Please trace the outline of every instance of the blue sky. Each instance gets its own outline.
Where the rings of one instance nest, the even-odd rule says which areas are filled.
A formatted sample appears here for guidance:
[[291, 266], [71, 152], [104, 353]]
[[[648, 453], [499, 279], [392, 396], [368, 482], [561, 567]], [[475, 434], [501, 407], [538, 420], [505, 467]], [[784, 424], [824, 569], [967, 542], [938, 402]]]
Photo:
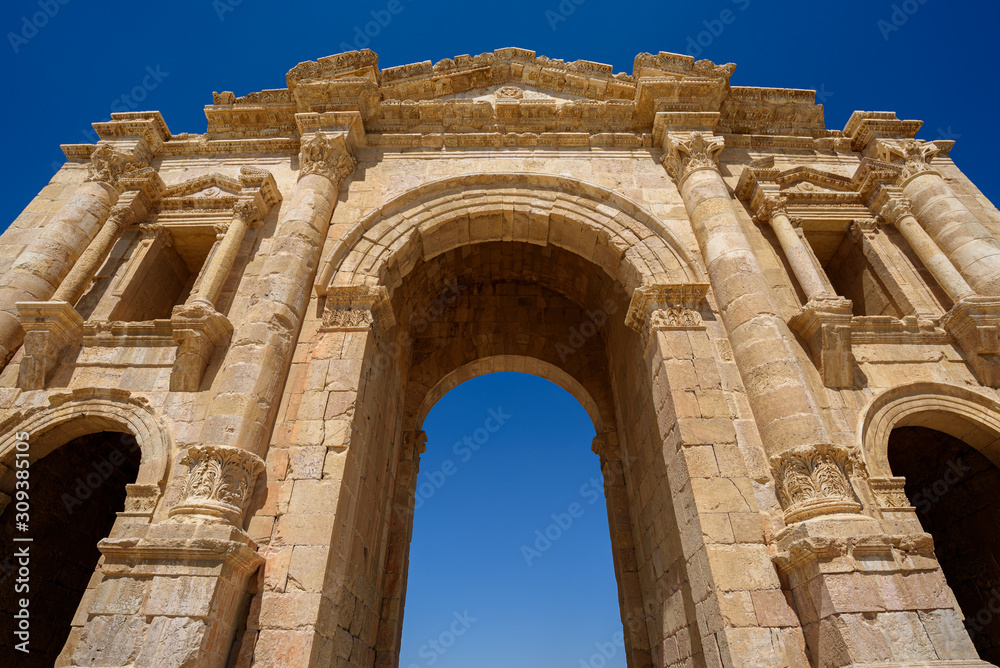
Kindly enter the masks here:
[[[107, 119], [112, 110], [161, 110], [172, 132], [203, 132], [212, 91], [248, 92], [285, 86], [285, 73], [299, 62], [339, 52], [344, 44], [371, 47], [384, 67], [518, 46], [557, 58], [594, 60], [630, 72], [637, 52], [674, 51], [738, 64], [732, 83], [817, 89], [830, 128], [841, 128], [854, 109], [897, 111], [901, 118], [924, 119], [923, 139], [957, 139], [952, 157], [992, 200], [1000, 195], [990, 157], [996, 152], [994, 122], [998, 94], [992, 65], [1000, 8], [997, 3], [935, 0], [848, 0], [832, 3], [750, 0], [615, 2], [592, 0], [433, 2], [429, 0], [372, 0], [268, 3], [263, 0], [181, 0], [172, 3], [90, 2], [83, 0], [7, 0], [0, 7], [2, 78], [7, 102], [1, 106], [6, 157], [0, 164], [5, 196], [0, 202], [0, 230], [12, 221], [64, 160], [58, 144], [95, 142], [90, 123]], [[457, 471], [423, 503], [416, 516], [401, 666], [581, 666], [620, 629], [604, 506], [580, 490], [599, 473], [596, 457], [588, 451], [593, 430], [579, 405], [561, 390], [539, 379], [499, 373], [471, 381], [447, 395], [427, 418], [428, 446], [421, 480], [451, 459]], [[568, 530], [529, 566], [519, 548], [552, 523], [551, 514], [565, 513], [573, 502], [584, 510]], [[489, 410], [501, 408], [512, 416], [475, 455], [464, 462], [451, 446], [483, 425]], [[421, 645], [469, 622], [468, 629], [442, 654]], [[607, 666], [623, 666], [620, 652]]]

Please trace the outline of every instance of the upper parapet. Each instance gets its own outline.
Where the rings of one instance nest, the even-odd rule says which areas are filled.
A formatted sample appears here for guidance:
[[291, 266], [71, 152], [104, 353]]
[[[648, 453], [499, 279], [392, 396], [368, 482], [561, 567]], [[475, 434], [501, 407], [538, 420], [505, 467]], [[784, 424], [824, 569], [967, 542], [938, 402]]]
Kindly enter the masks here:
[[814, 91], [729, 86], [735, 64], [718, 65], [710, 61], [672, 53], [640, 54], [635, 58], [632, 73], [614, 73], [611, 65], [581, 60], [570, 62], [538, 55], [533, 51], [511, 47], [481, 54], [380, 69], [377, 55], [366, 48], [298, 64], [286, 76], [287, 88], [261, 91], [237, 98], [232, 92], [214, 93], [214, 103], [206, 108], [209, 137], [219, 140], [295, 136], [295, 113], [338, 111], [360, 112], [367, 133], [393, 135], [430, 133], [493, 134], [479, 141], [498, 143], [504, 134], [577, 133], [613, 135], [617, 133], [650, 134], [657, 111], [719, 112], [719, 130], [724, 133], [796, 136], [806, 138], [841, 136], [825, 129], [822, 106], [816, 104]]

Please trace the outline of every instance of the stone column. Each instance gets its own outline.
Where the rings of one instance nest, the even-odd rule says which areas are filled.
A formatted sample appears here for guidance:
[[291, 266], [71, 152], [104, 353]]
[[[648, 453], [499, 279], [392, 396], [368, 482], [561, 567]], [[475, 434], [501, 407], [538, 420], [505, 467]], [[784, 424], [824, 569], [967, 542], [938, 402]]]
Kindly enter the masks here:
[[914, 216], [908, 200], [902, 197], [894, 197], [887, 195], [879, 200], [880, 214], [897, 228], [914, 251], [952, 301], [957, 302], [976, 293], [924, 229], [920, 225]]
[[824, 282], [811, 258], [803, 240], [796, 231], [801, 221], [791, 219], [786, 211], [786, 198], [779, 196], [765, 197], [765, 203], [758, 215], [761, 219], [769, 222], [796, 277], [806, 296], [807, 302], [815, 299], [833, 297], [827, 291]]
[[92, 282], [94, 276], [108, 256], [127, 225], [131, 222], [131, 210], [129, 206], [120, 204], [113, 207], [107, 219], [96, 236], [87, 247], [69, 273], [52, 296], [52, 301], [66, 302], [73, 307]]
[[251, 201], [241, 200], [235, 205], [232, 219], [210, 256], [196, 291], [188, 298], [187, 303], [201, 302], [213, 308], [231, 271], [246, 232], [254, 222], [260, 222], [255, 205]]
[[215, 393], [202, 434], [202, 442], [235, 445], [263, 454], [282, 386], [275, 379], [284, 377], [291, 351], [304, 313], [341, 182], [351, 174], [356, 163], [351, 154], [349, 130], [330, 133], [315, 133], [303, 137], [300, 155], [301, 170], [298, 182], [283, 209], [257, 282], [256, 300], [235, 332], [225, 361], [214, 383]]
[[405, 601], [409, 553], [412, 534], [415, 500], [420, 456], [426, 449], [427, 434], [421, 430], [404, 432], [401, 457], [397, 471], [385, 574], [385, 582], [375, 648], [376, 653], [375, 668], [394, 668], [398, 666]]
[[17, 302], [44, 301], [51, 299], [53, 294], [101, 227], [120, 194], [118, 185], [119, 177], [128, 171], [144, 167], [146, 163], [130, 162], [131, 158], [110, 144], [99, 144], [91, 156], [90, 174], [87, 179], [45, 227], [21, 253], [6, 274], [0, 280], [0, 368], [4, 367], [24, 339], [24, 331], [15, 306]]
[[765, 448], [772, 455], [794, 447], [826, 446], [832, 442], [807, 382], [788, 343], [786, 329], [773, 302], [763, 271], [734, 212], [730, 192], [718, 169], [718, 154], [723, 150], [723, 139], [709, 133], [692, 132], [688, 133], [666, 133], [664, 164], [677, 184], [703, 255], [714, 294], [718, 304]]
[[898, 165], [902, 170], [897, 184], [911, 203], [915, 218], [947, 256], [972, 288], [980, 295], [1000, 296], [1000, 243], [963, 203], [938, 172], [930, 167], [930, 163], [941, 150], [935, 143], [909, 139], [877, 139], [876, 149], [880, 159]]

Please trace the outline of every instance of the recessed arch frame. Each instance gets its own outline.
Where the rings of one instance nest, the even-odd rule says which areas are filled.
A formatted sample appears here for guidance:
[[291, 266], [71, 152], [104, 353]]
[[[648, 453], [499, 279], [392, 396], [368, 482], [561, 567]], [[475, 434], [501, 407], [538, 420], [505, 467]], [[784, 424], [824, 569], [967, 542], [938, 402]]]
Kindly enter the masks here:
[[1000, 467], [1000, 402], [985, 393], [954, 385], [932, 382], [918, 382], [889, 389], [873, 398], [860, 414], [858, 434], [870, 476], [887, 478], [893, 476], [888, 460], [888, 441], [892, 429], [905, 426], [921, 426], [942, 432], [961, 440], [980, 452], [996, 465]]

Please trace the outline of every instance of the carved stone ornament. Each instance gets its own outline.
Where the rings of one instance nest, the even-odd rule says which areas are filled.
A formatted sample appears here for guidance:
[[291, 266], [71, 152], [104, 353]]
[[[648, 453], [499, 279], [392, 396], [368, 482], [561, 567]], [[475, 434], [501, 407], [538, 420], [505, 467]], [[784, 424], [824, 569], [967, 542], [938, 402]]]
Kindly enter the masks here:
[[327, 294], [322, 325], [322, 330], [366, 330], [374, 326], [379, 331], [387, 330], [395, 324], [395, 319], [385, 286], [363, 286], [338, 286], [330, 288]]
[[234, 216], [237, 216], [245, 222], [249, 226], [253, 226], [259, 222], [260, 218], [258, 210], [252, 201], [244, 200], [239, 200], [234, 206], [233, 210]]
[[766, 222], [771, 220], [774, 215], [781, 214], [788, 215], [787, 209], [788, 201], [787, 196], [783, 195], [767, 195], [759, 199], [759, 203], [755, 212], [754, 212], [758, 220]]
[[868, 217], [855, 219], [852, 222], [849, 230], [852, 241], [856, 243], [863, 237], [870, 237], [876, 234], [878, 229], [878, 221], [876, 218]]
[[495, 94], [497, 99], [504, 100], [518, 100], [522, 99], [524, 95], [524, 91], [520, 88], [516, 86], [509, 86], [503, 86], [498, 89]]
[[258, 476], [265, 468], [263, 460], [255, 454], [241, 448], [225, 446], [199, 445], [190, 447], [186, 456], [181, 463], [190, 466], [185, 483], [183, 500], [168, 512], [172, 521], [182, 523], [216, 524], [223, 523], [242, 528], [243, 515]]
[[909, 508], [913, 506], [904, 492], [905, 478], [901, 477], [893, 477], [891, 478], [869, 478], [869, 484], [878, 503], [881, 508]]
[[348, 177], [354, 170], [356, 163], [347, 146], [344, 136], [318, 133], [302, 140], [300, 147], [300, 177], [307, 174], [316, 174], [325, 176], [335, 183], [339, 183]]
[[427, 435], [425, 431], [421, 430], [412, 430], [404, 433], [403, 440], [403, 459], [417, 460], [426, 450]]
[[829, 445], [799, 446], [772, 457], [770, 461], [777, 493], [785, 512], [785, 521], [790, 524], [822, 515], [845, 513], [858, 513], [862, 507], [855, 499], [849, 478], [859, 466], [852, 454], [845, 448]]
[[692, 132], [686, 135], [680, 134], [668, 134], [668, 149], [666, 155], [661, 159], [670, 176], [679, 183], [694, 171], [701, 169], [718, 169], [718, 156], [724, 148], [724, 140], [720, 137], [700, 132]]
[[640, 287], [634, 291], [626, 318], [626, 325], [640, 334], [647, 343], [653, 331], [673, 329], [699, 329], [705, 327], [698, 309], [708, 290], [708, 284], [675, 284], [673, 285], [653, 285]]
[[117, 187], [118, 180], [123, 174], [148, 168], [148, 162], [137, 160], [118, 150], [110, 144], [98, 144], [92, 153], [87, 181], [98, 182], [104, 182]]
[[896, 226], [902, 218], [909, 216], [913, 216], [912, 208], [908, 199], [900, 197], [895, 197], [887, 199], [880, 212], [883, 218], [892, 225]]
[[896, 139], [894, 140], [878, 140], [877, 146], [879, 159], [903, 167], [899, 178], [900, 182], [904, 181], [918, 174], [926, 172], [935, 172], [929, 164], [941, 149], [933, 143], [911, 139]]

